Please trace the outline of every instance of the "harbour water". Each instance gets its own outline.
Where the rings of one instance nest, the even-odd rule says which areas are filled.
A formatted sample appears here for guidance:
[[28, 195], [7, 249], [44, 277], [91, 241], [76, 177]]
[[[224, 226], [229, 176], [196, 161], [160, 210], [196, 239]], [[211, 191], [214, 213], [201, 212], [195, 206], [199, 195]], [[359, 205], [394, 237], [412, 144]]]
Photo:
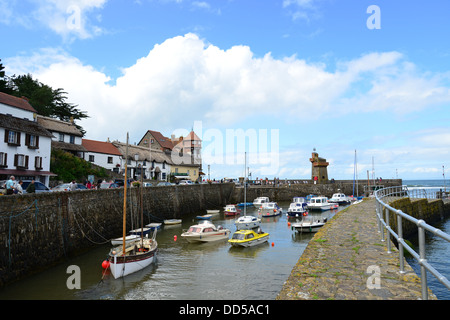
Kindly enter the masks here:
[[[89, 300], [97, 299], [112, 300], [120, 299], [139, 300], [273, 300], [278, 294], [313, 235], [309, 234], [300, 234], [289, 227], [288, 223], [296, 220], [284, 216], [290, 202], [279, 202], [284, 212], [280, 217], [262, 219], [262, 230], [270, 233], [269, 243], [251, 248], [232, 248], [226, 241], [207, 244], [190, 244], [181, 238], [182, 230], [197, 222], [196, 216], [205, 212], [197, 213], [184, 218], [182, 225], [162, 227], [157, 236], [159, 251], [156, 263], [152, 266], [123, 278], [115, 280], [109, 272], [105, 273], [101, 265], [111, 247], [111, 244], [100, 245], [82, 255], [0, 289], [0, 300], [17, 299]], [[427, 259], [433, 263], [440, 272], [450, 279], [450, 271], [447, 266], [450, 255], [450, 244], [427, 235]], [[411, 188], [444, 189], [443, 180], [403, 180], [404, 184]], [[428, 275], [429, 287], [440, 300], [450, 300], [450, 291], [437, 281], [432, 275]], [[81, 273], [81, 289], [68, 289], [67, 282], [71, 275], [67, 268], [72, 265], [79, 266]], [[222, 211], [214, 216], [212, 222], [234, 231], [234, 218], [225, 218]], [[450, 234], [450, 218], [435, 226]], [[421, 267], [412, 259], [407, 261], [419, 276]], [[338, 210], [315, 214], [331, 218]], [[250, 215], [256, 215], [256, 209], [252, 207], [246, 212]], [[177, 240], [173, 241], [176, 234]]]
[[[184, 218], [181, 226], [164, 226], [157, 234], [159, 249], [157, 261], [154, 265], [121, 279], [114, 279], [110, 273], [103, 274], [101, 264], [112, 246], [108, 244], [99, 246], [80, 256], [47, 270], [10, 285], [0, 290], [0, 299], [84, 299], [88, 300], [93, 299], [172, 300], [272, 300], [276, 297], [307, 245], [313, 234], [300, 234], [288, 226], [288, 222], [294, 222], [296, 218], [287, 218], [285, 214], [290, 202], [280, 202], [279, 205], [284, 209], [282, 216], [262, 219], [262, 230], [271, 234], [269, 242], [258, 246], [247, 248], [233, 248], [225, 240], [218, 243], [190, 244], [180, 237], [182, 230], [197, 222], [195, 218], [198, 214]], [[67, 268], [73, 264], [81, 268], [81, 289], [68, 289], [66, 283], [72, 274], [67, 272]], [[225, 217], [222, 211], [213, 217], [213, 223], [235, 231], [234, 221], [237, 217]], [[338, 210], [315, 214], [331, 218]], [[250, 206], [246, 214], [257, 215], [257, 210]]]

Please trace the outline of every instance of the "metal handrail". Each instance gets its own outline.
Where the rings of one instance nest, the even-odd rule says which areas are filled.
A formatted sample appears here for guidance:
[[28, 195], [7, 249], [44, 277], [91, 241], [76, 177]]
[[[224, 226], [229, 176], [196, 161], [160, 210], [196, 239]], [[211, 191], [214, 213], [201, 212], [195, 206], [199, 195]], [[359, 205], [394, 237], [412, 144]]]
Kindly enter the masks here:
[[[399, 210], [392, 207], [383, 201], [387, 199], [388, 204], [392, 200], [401, 197], [418, 197], [419, 193], [415, 193], [411, 194], [408, 190], [406, 186], [399, 186], [395, 187], [391, 187], [378, 190], [374, 193], [376, 200], [376, 212], [378, 220], [378, 225], [381, 236], [381, 241], [385, 241], [385, 229], [397, 240], [398, 246], [400, 264], [400, 273], [405, 273], [404, 268], [404, 249], [406, 249], [419, 264], [421, 267], [421, 275], [420, 275], [422, 291], [422, 300], [428, 300], [427, 274], [426, 273], [427, 270], [439, 280], [446, 288], [450, 290], [450, 284], [449, 280], [435, 269], [426, 259], [425, 249], [426, 245], [425, 238], [425, 231], [427, 231], [449, 242], [450, 242], [450, 235], [442, 231], [427, 224], [424, 220], [415, 218]], [[415, 224], [418, 228], [419, 246], [419, 253], [417, 253], [404, 241], [402, 223], [403, 219], [407, 220]], [[389, 224], [389, 216], [390, 212], [394, 213], [397, 217], [397, 233], [393, 230]], [[391, 243], [389, 236], [387, 239], [387, 251], [391, 254]], [[425, 192], [419, 196], [427, 198], [428, 194]]]

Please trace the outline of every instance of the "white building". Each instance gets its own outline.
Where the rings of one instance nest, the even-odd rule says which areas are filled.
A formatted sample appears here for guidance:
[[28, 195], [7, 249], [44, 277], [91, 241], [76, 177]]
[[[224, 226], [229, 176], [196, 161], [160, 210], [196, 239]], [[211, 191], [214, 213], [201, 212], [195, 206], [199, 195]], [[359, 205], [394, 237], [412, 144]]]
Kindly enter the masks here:
[[[171, 163], [170, 156], [160, 149], [148, 149], [150, 148], [134, 145], [128, 145], [128, 161], [127, 168], [128, 170], [127, 177], [137, 179], [141, 177], [141, 171], [143, 169], [144, 179], [151, 179], [163, 181], [168, 181], [171, 170]], [[127, 149], [126, 143], [122, 143], [117, 141], [112, 142], [119, 150], [122, 155], [121, 170], [124, 174], [125, 165], [126, 147]]]
[[86, 139], [82, 139], [82, 146], [87, 150], [84, 154], [84, 160], [90, 162], [107, 169], [115, 172], [119, 172], [121, 167], [122, 155], [118, 149], [110, 142], [106, 142]]
[[52, 134], [36, 121], [36, 111], [29, 103], [26, 99], [16, 97], [0, 92], [0, 180], [7, 180], [11, 175], [15, 176], [16, 181], [33, 179], [41, 182], [48, 186], [49, 184], [49, 177], [54, 174], [50, 173], [51, 144]]
[[37, 118], [37, 122], [53, 134], [52, 143], [52, 148], [59, 149], [69, 152], [81, 158], [84, 158], [84, 154], [87, 150], [82, 146], [82, 139], [83, 135], [79, 129], [75, 125], [73, 121], [68, 122], [53, 118], [46, 117], [38, 115]]

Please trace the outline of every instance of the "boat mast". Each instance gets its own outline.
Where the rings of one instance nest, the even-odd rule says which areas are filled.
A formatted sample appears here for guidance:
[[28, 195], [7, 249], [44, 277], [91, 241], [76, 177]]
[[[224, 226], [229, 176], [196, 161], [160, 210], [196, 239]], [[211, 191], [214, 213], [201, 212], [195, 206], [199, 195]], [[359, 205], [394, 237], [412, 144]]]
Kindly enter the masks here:
[[127, 172], [128, 152], [128, 131], [127, 133], [126, 144], [126, 148], [125, 167], [125, 171], [124, 188], [124, 192], [123, 211], [123, 256], [125, 256], [125, 252], [126, 248], [125, 249], [126, 239], [126, 207], [127, 187]]
[[245, 153], [245, 157], [244, 174], [244, 216], [246, 216], [246, 208], [247, 204], [246, 201], [246, 194], [247, 174], [246, 157], [246, 151]]

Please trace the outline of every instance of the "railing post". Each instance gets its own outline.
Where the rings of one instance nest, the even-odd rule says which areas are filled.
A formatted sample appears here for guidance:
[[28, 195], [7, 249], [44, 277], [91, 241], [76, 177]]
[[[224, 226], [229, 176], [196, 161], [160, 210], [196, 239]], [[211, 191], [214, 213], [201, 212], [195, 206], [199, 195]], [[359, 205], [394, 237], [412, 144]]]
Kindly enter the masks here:
[[385, 219], [386, 227], [386, 233], [387, 249], [387, 253], [391, 253], [391, 248], [390, 233], [389, 229], [390, 225], [389, 216], [389, 209], [386, 209], [386, 215]]
[[399, 263], [400, 269], [400, 273], [405, 273], [404, 268], [404, 251], [403, 244], [400, 242], [403, 241], [402, 219], [402, 218], [400, 214], [397, 214], [397, 225], [398, 241], [399, 259], [400, 259]]
[[419, 259], [420, 257], [419, 263], [421, 267], [421, 277], [422, 299], [424, 300], [428, 300], [427, 279], [426, 268], [424, 265], [425, 261], [426, 263], [425, 244], [425, 231], [422, 225], [425, 222], [421, 219], [418, 224], [419, 247]]

